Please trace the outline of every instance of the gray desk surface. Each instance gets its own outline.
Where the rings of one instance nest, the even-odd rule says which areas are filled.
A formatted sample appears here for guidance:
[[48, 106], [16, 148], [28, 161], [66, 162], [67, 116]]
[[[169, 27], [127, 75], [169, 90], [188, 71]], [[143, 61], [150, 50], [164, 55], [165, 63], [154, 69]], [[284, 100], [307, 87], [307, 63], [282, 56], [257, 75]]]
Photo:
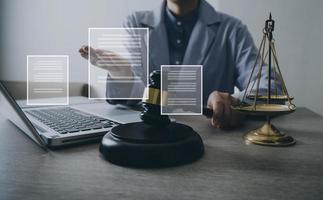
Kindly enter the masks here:
[[39, 148], [4, 118], [0, 118], [0, 199], [122, 199], [222, 199], [245, 199], [249, 200], [258, 199], [323, 199], [323, 118], [305, 108], [300, 108], [293, 114], [274, 119], [276, 125], [297, 139], [297, 143], [294, 147], [282, 148], [275, 148], [243, 144], [242, 137], [244, 132], [258, 126], [261, 122], [247, 122], [245, 126], [238, 130], [230, 131], [222, 131], [211, 128], [207, 120], [203, 117], [182, 117], [177, 119], [190, 125], [201, 134], [205, 144], [206, 152], [204, 157], [195, 163], [183, 166], [164, 169], [132, 169], [115, 166], [105, 161], [100, 157], [97, 144], [93, 144], [53, 151], [45, 152]]

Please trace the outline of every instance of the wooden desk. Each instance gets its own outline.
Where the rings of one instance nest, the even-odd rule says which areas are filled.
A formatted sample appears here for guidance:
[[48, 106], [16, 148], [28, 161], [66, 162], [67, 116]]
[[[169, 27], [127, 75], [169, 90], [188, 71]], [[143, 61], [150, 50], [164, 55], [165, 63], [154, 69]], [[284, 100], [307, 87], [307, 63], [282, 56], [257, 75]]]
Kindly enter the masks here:
[[270, 199], [307, 199], [323, 199], [323, 118], [305, 108], [300, 108], [293, 114], [274, 119], [274, 124], [297, 139], [297, 144], [292, 147], [285, 148], [248, 145], [243, 144], [242, 136], [246, 131], [254, 128], [262, 122], [248, 122], [242, 129], [231, 131], [222, 131], [211, 128], [207, 120], [203, 117], [179, 117], [179, 121], [190, 125], [203, 137], [206, 152], [203, 158], [195, 163], [183, 166], [164, 169], [131, 169], [112, 165], [101, 158], [98, 149], [98, 144], [91, 144], [70, 148], [46, 152], [39, 148], [4, 118], [0, 118], [0, 199], [102, 199], [112, 199], [116, 200], [127, 199], [195, 199], [218, 199], [222, 200], [243, 199], [249, 200]]

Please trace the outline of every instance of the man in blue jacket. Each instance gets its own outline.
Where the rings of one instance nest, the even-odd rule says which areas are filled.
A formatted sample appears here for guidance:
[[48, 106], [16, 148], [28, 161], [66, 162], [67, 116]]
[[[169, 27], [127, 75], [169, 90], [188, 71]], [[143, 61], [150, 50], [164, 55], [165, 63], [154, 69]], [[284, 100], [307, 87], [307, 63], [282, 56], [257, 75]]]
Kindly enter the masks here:
[[[232, 96], [235, 87], [242, 91], [246, 88], [251, 69], [256, 61], [257, 51], [252, 38], [245, 25], [239, 20], [235, 18], [217, 11], [208, 3], [204, 0], [165, 0], [162, 4], [160, 8], [152, 11], [144, 11], [136, 12], [128, 17], [125, 23], [124, 27], [138, 27], [149, 28], [149, 61], [150, 71], [160, 68], [161, 65], [203, 65], [203, 94], [204, 104], [213, 109], [214, 113], [211, 123], [214, 127], [220, 127], [220, 125], [233, 126], [239, 123], [240, 118], [238, 114], [231, 110], [230, 105], [237, 103], [239, 99]], [[132, 76], [135, 72], [130, 68], [121, 71], [111, 66], [107, 66], [108, 73], [111, 78], [119, 76]], [[102, 52], [98, 49], [91, 49], [91, 61], [95, 66], [96, 60], [96, 55]], [[88, 58], [88, 46], [83, 46], [79, 51], [84, 58]], [[107, 85], [107, 97], [115, 90]]]

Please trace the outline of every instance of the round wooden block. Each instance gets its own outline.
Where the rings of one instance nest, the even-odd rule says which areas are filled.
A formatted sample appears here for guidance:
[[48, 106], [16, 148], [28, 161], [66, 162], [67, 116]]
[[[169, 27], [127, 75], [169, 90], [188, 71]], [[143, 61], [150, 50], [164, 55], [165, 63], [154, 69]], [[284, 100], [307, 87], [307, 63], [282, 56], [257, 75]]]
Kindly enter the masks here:
[[204, 150], [204, 146], [201, 138], [191, 127], [174, 122], [165, 127], [156, 127], [150, 126], [142, 122], [135, 122], [137, 123], [132, 123], [120, 125], [111, 129], [112, 130], [103, 137], [100, 147], [100, 151], [104, 158], [114, 164], [123, 166], [144, 168], [149, 167], [166, 167], [180, 165], [192, 162], [202, 157]]

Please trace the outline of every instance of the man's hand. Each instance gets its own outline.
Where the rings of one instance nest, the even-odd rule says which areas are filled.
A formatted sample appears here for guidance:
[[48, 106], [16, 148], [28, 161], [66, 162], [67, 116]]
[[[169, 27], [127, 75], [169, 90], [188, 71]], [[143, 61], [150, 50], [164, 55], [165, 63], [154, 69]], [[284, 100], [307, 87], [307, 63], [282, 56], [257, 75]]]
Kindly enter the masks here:
[[[96, 66], [102, 69], [107, 70], [112, 78], [117, 78], [119, 77], [124, 79], [126, 77], [132, 77], [133, 75], [130, 63], [125, 59], [115, 53], [111, 51], [96, 49], [83, 45], [79, 50], [81, 56], [86, 59], [90, 59], [91, 64]], [[120, 67], [116, 65], [121, 62], [124, 66]]]
[[217, 128], [228, 128], [237, 126], [241, 123], [242, 117], [239, 113], [236, 112], [231, 109], [231, 105], [237, 105], [239, 102], [239, 100], [233, 97], [228, 93], [221, 93], [223, 92], [213, 91], [209, 96], [207, 106], [213, 110], [213, 116], [211, 120], [212, 127], [213, 126]]

